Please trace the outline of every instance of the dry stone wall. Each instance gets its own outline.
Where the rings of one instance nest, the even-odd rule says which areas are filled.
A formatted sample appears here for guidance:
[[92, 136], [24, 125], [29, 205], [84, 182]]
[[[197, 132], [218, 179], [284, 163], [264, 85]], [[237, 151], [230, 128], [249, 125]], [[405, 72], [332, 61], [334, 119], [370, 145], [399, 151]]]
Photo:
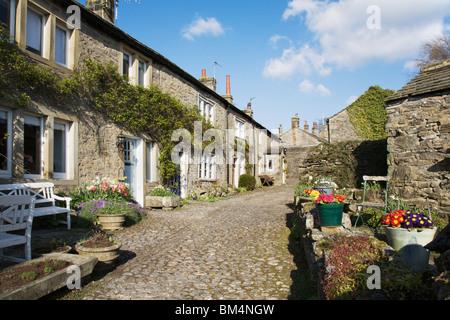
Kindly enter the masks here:
[[450, 187], [449, 180], [450, 176], [449, 145], [450, 121], [450, 90], [440, 94], [436, 94], [431, 96], [413, 97], [390, 103], [387, 108], [388, 123], [386, 127], [387, 132], [389, 173], [393, 179], [393, 187], [396, 194], [414, 204], [426, 207], [428, 197], [431, 208], [444, 213], [448, 216], [450, 211]]

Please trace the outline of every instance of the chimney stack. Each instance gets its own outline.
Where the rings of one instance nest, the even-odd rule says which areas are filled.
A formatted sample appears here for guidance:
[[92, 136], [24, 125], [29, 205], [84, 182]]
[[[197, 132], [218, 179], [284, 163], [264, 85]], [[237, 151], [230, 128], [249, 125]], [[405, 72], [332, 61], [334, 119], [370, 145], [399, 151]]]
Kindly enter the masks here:
[[207, 77], [206, 74], [206, 70], [204, 69], [202, 69], [202, 76], [199, 80], [201, 83], [215, 92], [216, 92], [216, 79], [212, 77]]
[[253, 110], [251, 108], [251, 102], [249, 102], [247, 106], [247, 109], [243, 110], [242, 111], [248, 115], [252, 118], [253, 118]]
[[305, 131], [309, 132], [309, 126], [307, 122], [308, 121], [305, 121], [304, 128]]
[[313, 124], [312, 130], [312, 134], [316, 135], [317, 137], [319, 132], [318, 125], [315, 121]]
[[116, 1], [114, 0], [86, 0], [86, 8], [90, 10], [107, 21], [113, 24], [115, 24], [115, 7]]
[[226, 99], [229, 103], [233, 104], [233, 98], [231, 94], [230, 76], [228, 74], [226, 77], [226, 94], [221, 96]]
[[298, 113], [293, 117], [292, 118], [292, 129], [297, 128], [299, 128], [299, 120]]
[[280, 123], [279, 130], [279, 135], [280, 137], [283, 133], [283, 128], [281, 124]]

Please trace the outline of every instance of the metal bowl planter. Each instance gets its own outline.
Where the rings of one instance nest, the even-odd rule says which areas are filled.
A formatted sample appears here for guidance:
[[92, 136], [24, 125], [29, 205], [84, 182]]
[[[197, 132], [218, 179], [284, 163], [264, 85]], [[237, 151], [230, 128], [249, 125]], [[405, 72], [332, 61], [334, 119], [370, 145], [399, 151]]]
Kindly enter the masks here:
[[330, 195], [333, 194], [334, 190], [335, 189], [331, 186], [316, 186], [315, 185], [314, 190], [316, 190], [324, 194]]

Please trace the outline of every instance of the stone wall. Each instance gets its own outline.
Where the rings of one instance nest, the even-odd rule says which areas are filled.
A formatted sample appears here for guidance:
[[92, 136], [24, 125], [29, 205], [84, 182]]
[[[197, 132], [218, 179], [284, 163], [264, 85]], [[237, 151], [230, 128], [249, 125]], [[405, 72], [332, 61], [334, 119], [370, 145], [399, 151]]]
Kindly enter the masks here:
[[363, 140], [360, 136], [356, 134], [355, 129], [353, 125], [350, 121], [350, 118], [346, 108], [340, 112], [329, 118], [328, 119], [328, 128], [325, 130], [329, 130], [329, 142], [332, 143], [344, 141]]
[[388, 154], [389, 173], [393, 180], [393, 186], [395, 193], [412, 204], [419, 205], [426, 208], [426, 199], [428, 198], [431, 209], [437, 210], [448, 215], [450, 211], [450, 185], [449, 180], [450, 176], [449, 145], [450, 121], [450, 90], [433, 95], [413, 97], [389, 103], [386, 110], [388, 118], [388, 122], [386, 126], [389, 156]]

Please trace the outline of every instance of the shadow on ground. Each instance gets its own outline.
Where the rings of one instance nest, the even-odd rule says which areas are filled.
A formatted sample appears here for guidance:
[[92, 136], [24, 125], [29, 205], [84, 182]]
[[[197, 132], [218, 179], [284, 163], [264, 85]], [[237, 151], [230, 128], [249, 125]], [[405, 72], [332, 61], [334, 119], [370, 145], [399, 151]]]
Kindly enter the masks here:
[[292, 284], [290, 289], [290, 293], [288, 297], [289, 300], [313, 300], [318, 298], [315, 295], [315, 291], [311, 285], [309, 280], [310, 278], [308, 266], [303, 248], [301, 244], [300, 237], [301, 236], [300, 231], [299, 218], [294, 212], [293, 203], [288, 203], [287, 206], [291, 209], [290, 213], [286, 214], [286, 225], [290, 230], [288, 246], [288, 251], [292, 254], [294, 262], [296, 266], [296, 270], [292, 270], [291, 273]]

